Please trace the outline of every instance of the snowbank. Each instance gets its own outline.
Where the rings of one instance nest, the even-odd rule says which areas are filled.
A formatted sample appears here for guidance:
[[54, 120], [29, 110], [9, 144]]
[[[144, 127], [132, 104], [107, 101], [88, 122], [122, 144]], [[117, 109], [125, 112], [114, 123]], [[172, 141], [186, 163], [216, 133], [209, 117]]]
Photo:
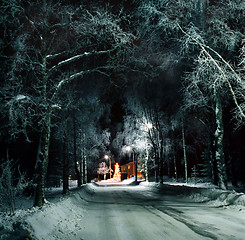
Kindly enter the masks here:
[[34, 208], [29, 210], [18, 210], [16, 211], [14, 216], [10, 215], [6, 215], [5, 213], [1, 213], [0, 216], [0, 239], [3, 240], [11, 239], [12, 240], [32, 239], [33, 239], [31, 236], [31, 232], [27, 227], [25, 223], [23, 223], [23, 219], [24, 219], [29, 215], [33, 214], [35, 212]]
[[34, 234], [38, 239], [75, 239], [76, 235], [78, 231], [82, 230], [82, 224], [78, 224], [78, 222], [82, 222], [85, 211], [83, 207], [84, 202], [80, 197], [78, 193], [74, 193], [70, 197], [63, 200], [55, 204], [51, 203], [42, 208], [35, 214], [30, 216], [26, 219], [26, 223], [31, 227]]
[[236, 192], [237, 191], [223, 190], [219, 189], [218, 187], [210, 183], [188, 184], [184, 183], [164, 182], [164, 184], [161, 184], [153, 182], [143, 182], [139, 185], [155, 188], [155, 191], [161, 194], [179, 195], [181, 197], [187, 198], [192, 201], [206, 203], [213, 206], [220, 207], [228, 207], [237, 208], [245, 211], [245, 194]]
[[188, 197], [193, 200], [197, 202], [208, 202], [209, 205], [216, 206], [222, 206], [226, 207], [228, 206], [235, 207], [241, 209], [245, 207], [245, 194], [241, 193], [238, 193], [234, 191], [228, 191], [217, 189], [203, 189], [199, 192], [197, 193], [193, 193]]
[[83, 229], [82, 224], [83, 219], [85, 211], [84, 206], [88, 203], [83, 200], [82, 196], [91, 195], [87, 193], [82, 189], [78, 189], [80, 190], [72, 192], [68, 195], [60, 197], [60, 195], [55, 199], [54, 203], [48, 202], [42, 207], [38, 208], [39, 207], [34, 208], [17, 210], [14, 215], [9, 215], [2, 213], [0, 215], [0, 239], [3, 240], [12, 239], [10, 240], [35, 239], [43, 240], [62, 239], [76, 239], [76, 234]]

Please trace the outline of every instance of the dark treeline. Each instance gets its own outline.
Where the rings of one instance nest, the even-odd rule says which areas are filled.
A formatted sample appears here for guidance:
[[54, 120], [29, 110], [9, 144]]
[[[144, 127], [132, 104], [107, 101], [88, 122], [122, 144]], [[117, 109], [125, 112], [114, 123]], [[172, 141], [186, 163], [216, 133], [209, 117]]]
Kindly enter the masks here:
[[125, 1], [60, 1], [38, 0], [34, 1], [4, 0], [1, 4], [1, 40], [0, 44], [1, 72], [0, 109], [1, 113], [0, 140], [0, 158], [1, 164], [12, 159], [33, 182], [34, 190], [34, 205], [40, 206], [44, 203], [45, 187], [58, 185], [61, 178], [63, 182], [63, 192], [67, 193], [69, 177], [76, 178], [79, 186], [96, 177], [97, 169], [105, 154], [110, 154], [112, 161], [127, 162], [124, 151], [126, 145], [131, 146], [146, 178], [152, 178], [156, 181], [163, 182], [163, 176], [168, 175], [177, 179], [181, 177], [187, 181], [194, 176], [202, 176], [226, 190], [228, 180], [235, 185], [239, 182], [244, 182], [244, 149], [242, 145], [244, 138], [244, 64], [245, 60], [244, 33], [245, 24], [244, 1], [240, 0], [231, 1], [185, 0], [173, 1], [167, 0]]

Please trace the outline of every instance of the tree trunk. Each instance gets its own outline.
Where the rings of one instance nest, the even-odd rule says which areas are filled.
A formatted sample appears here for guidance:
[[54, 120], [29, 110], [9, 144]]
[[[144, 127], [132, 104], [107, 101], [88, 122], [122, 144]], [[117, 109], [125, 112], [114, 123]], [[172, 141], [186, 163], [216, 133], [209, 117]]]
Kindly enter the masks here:
[[149, 154], [148, 148], [146, 148], [146, 154], [144, 167], [145, 169], [145, 179], [147, 183], [149, 181], [148, 174], [148, 168]]
[[185, 168], [185, 175], [186, 183], [188, 183], [188, 167], [187, 163], [186, 148], [185, 138], [184, 125], [184, 121], [182, 117], [182, 139], [183, 149], [183, 153]]
[[165, 155], [165, 159], [167, 160], [165, 160], [167, 163], [167, 165], [168, 177], [171, 178], [171, 169], [170, 158]]
[[206, 10], [208, 6], [208, 0], [198, 0], [196, 3], [196, 7], [199, 14], [198, 15], [197, 17], [196, 15], [196, 23], [199, 29], [200, 29], [204, 32], [205, 32], [206, 26]]
[[155, 154], [154, 158], [154, 162], [155, 162], [154, 166], [155, 178], [155, 182], [159, 182], [159, 159], [158, 155], [156, 151], [154, 151], [154, 156]]
[[162, 151], [161, 149], [160, 158], [160, 170], [159, 168], [160, 176], [160, 183], [163, 184], [163, 176], [164, 162]]
[[48, 114], [45, 124], [40, 134], [39, 144], [38, 149], [37, 158], [35, 168], [35, 183], [34, 202], [34, 206], [42, 206], [44, 203], [45, 193], [45, 189], [46, 179], [49, 154], [50, 134], [51, 118], [51, 114]]
[[216, 149], [215, 156], [217, 165], [218, 175], [218, 184], [221, 189], [227, 189], [227, 180], [226, 167], [224, 155], [223, 146], [224, 129], [223, 125], [222, 112], [222, 107], [221, 100], [215, 90], [215, 101], [216, 107], [215, 111], [216, 123], [216, 129], [215, 133], [216, 145]]
[[152, 141], [154, 156], [154, 172], [155, 182], [158, 182], [159, 181], [158, 177], [159, 179], [159, 168], [158, 159], [158, 155], [156, 146], [153, 141]]
[[216, 148], [215, 137], [213, 134], [212, 138], [211, 149], [211, 160], [212, 172], [212, 176], [213, 184], [218, 185], [218, 172], [217, 168], [216, 155]]
[[62, 174], [63, 182], [63, 194], [66, 194], [69, 190], [69, 172], [68, 157], [67, 139], [67, 126], [64, 132], [63, 139], [63, 149], [62, 160], [63, 176]]
[[[39, 144], [38, 149], [36, 162], [35, 169], [35, 181], [36, 187], [35, 185], [34, 200], [34, 206], [41, 206], [44, 204], [45, 192], [45, 188], [47, 171], [49, 156], [50, 135], [51, 127], [51, 111], [47, 110], [46, 114], [43, 117], [43, 125], [40, 134]], [[46, 52], [42, 57], [42, 92], [41, 90], [43, 101], [47, 109], [48, 109], [47, 92], [48, 75], [47, 72], [47, 65]], [[43, 49], [46, 49], [46, 43], [42, 38], [41, 44]], [[44, 20], [46, 20], [46, 17], [44, 17]]]
[[171, 135], [172, 137], [172, 149], [173, 153], [172, 151], [173, 156], [174, 168], [174, 176], [176, 179], [177, 181], [178, 177], [177, 166], [175, 152], [175, 146], [174, 135], [173, 130]]
[[79, 166], [77, 159], [77, 151], [76, 136], [77, 138], [76, 131], [76, 121], [74, 117], [73, 119], [73, 143], [74, 147], [73, 151], [74, 157], [74, 162], [75, 170], [77, 178], [77, 186], [80, 187], [81, 185], [81, 175], [79, 169], [78, 165]]
[[86, 154], [84, 157], [84, 182], [86, 185], [87, 181], [87, 163]]
[[174, 174], [176, 181], [178, 179], [177, 166], [176, 162], [175, 151], [173, 155], [174, 165], [174, 170], [175, 170]]
[[68, 169], [69, 169], [67, 160], [67, 156], [65, 153], [63, 156], [63, 194], [66, 194], [69, 190], [69, 173]]
[[163, 146], [164, 142], [162, 136], [162, 132], [160, 135], [158, 131], [158, 135], [159, 151], [159, 157], [160, 163], [159, 161], [160, 166], [159, 167], [160, 179], [160, 183], [163, 183], [163, 178], [164, 162], [164, 155]]
[[80, 177], [81, 181], [81, 185], [85, 184], [84, 183], [84, 158], [83, 153], [82, 153], [80, 165], [80, 170], [81, 176]]
[[135, 162], [135, 174], [134, 172], [135, 176], [135, 181], [137, 184], [137, 177], [138, 167], [137, 156], [135, 156], [134, 150], [133, 152], [133, 162]]
[[148, 132], [149, 138], [152, 144], [154, 156], [153, 158], [154, 170], [154, 174], [155, 182], [158, 182], [159, 172], [158, 156], [157, 146], [156, 145], [153, 139], [153, 137], [150, 130], [148, 130]]

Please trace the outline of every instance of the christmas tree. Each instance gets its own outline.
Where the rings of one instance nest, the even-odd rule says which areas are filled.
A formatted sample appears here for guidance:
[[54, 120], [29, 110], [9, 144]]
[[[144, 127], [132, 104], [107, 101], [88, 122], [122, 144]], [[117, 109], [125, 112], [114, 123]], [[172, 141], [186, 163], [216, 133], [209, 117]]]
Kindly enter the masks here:
[[120, 181], [121, 181], [121, 179], [120, 166], [117, 162], [115, 165], [115, 169], [113, 177], [113, 179]]

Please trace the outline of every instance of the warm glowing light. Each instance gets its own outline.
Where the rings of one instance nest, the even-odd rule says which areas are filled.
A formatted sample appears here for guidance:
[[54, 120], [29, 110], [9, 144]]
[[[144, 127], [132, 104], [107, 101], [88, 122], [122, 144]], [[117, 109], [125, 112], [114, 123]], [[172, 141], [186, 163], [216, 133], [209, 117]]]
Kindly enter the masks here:
[[112, 171], [111, 166], [111, 160], [109, 156], [107, 155], [104, 156], [104, 157], [107, 161], [109, 159], [110, 164], [109, 162], [110, 166], [109, 167], [110, 178], [111, 180], [111, 175]]
[[153, 125], [150, 123], [146, 123], [146, 126], [149, 130], [153, 128]]
[[121, 179], [120, 166], [117, 162], [114, 167], [115, 167], [114, 176], [113, 174], [113, 179], [115, 179], [119, 181], [121, 181]]
[[132, 149], [130, 146], [126, 146], [126, 151], [130, 152]]

